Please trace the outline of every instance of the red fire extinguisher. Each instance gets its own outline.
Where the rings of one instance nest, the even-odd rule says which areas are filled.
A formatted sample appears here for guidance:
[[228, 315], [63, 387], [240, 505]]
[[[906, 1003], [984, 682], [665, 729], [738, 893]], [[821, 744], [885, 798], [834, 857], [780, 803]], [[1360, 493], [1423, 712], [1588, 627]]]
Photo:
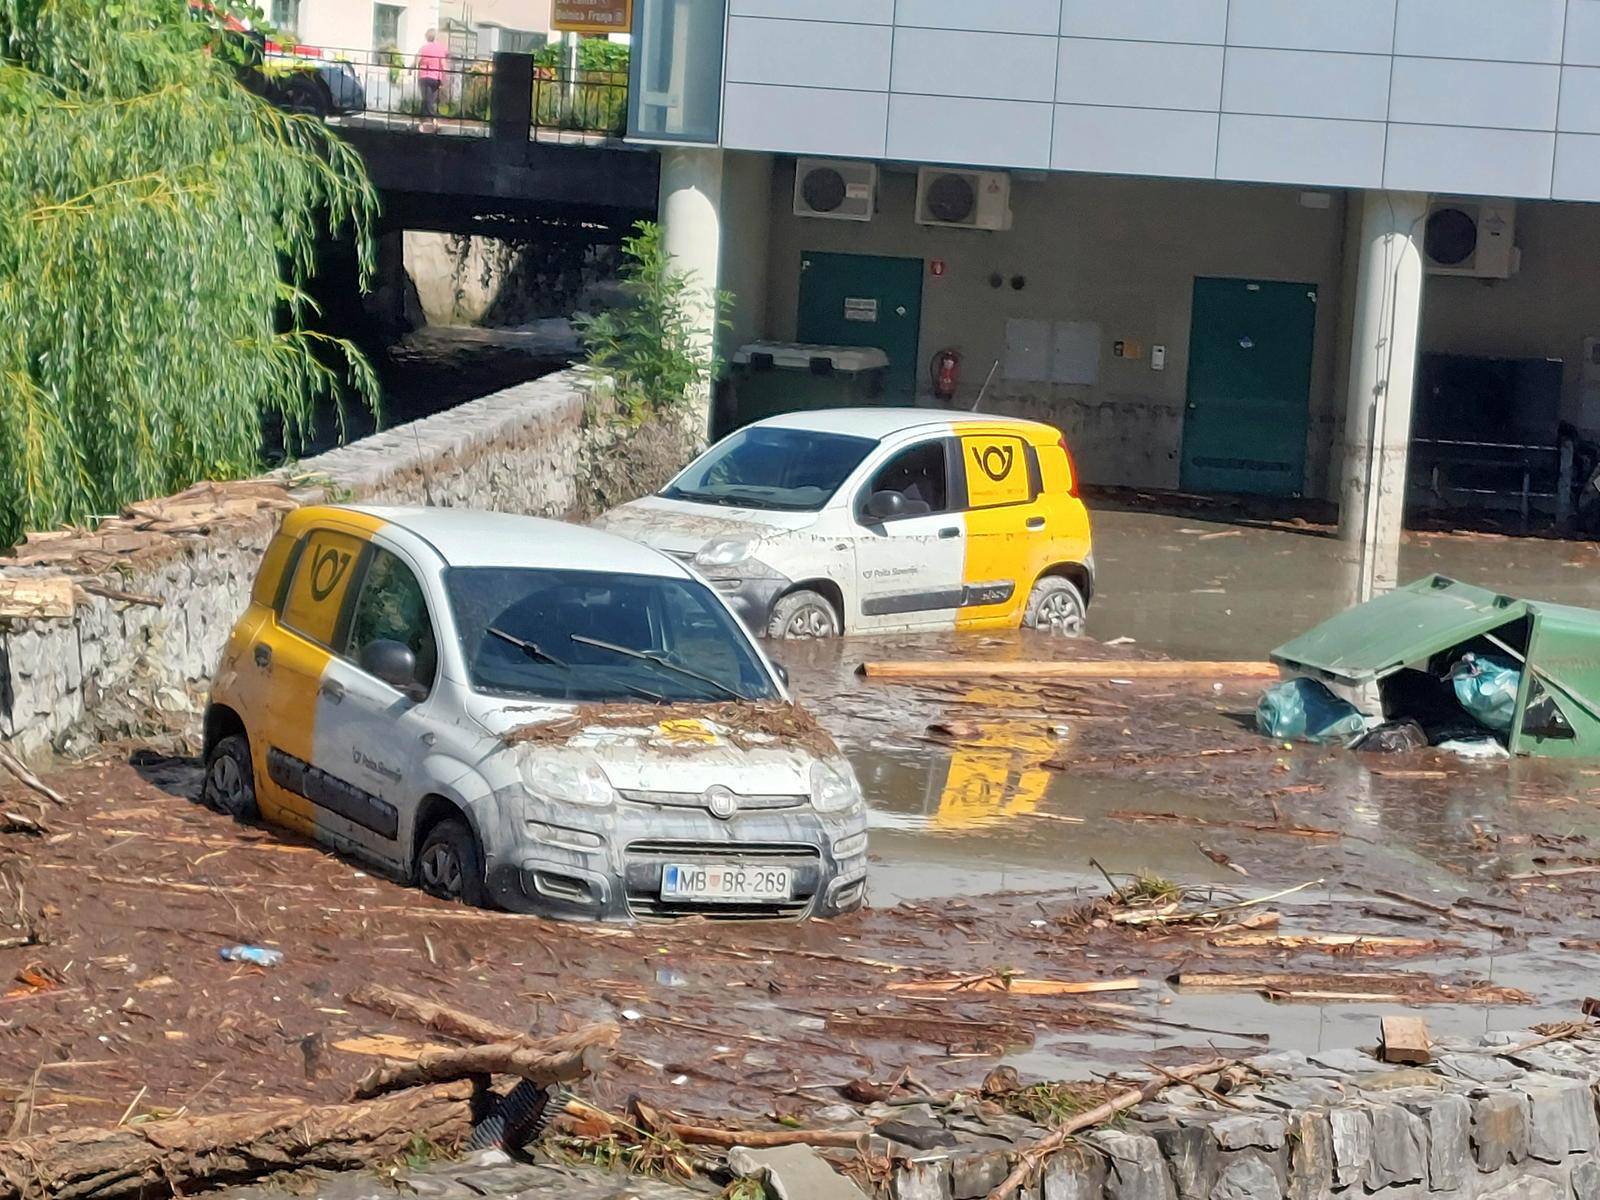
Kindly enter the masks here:
[[948, 402], [954, 400], [959, 385], [961, 354], [953, 348], [947, 348], [938, 352], [932, 360], [930, 372], [934, 396], [939, 400]]

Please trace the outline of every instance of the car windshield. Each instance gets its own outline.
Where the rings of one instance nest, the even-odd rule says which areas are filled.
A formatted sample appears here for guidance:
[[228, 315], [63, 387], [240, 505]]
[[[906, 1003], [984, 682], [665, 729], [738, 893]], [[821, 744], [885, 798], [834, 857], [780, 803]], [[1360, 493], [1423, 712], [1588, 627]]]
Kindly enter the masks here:
[[771, 677], [733, 617], [706, 586], [692, 580], [589, 571], [495, 567], [449, 569], [445, 582], [471, 684], [477, 691], [504, 696], [570, 702], [774, 700], [779, 697]]
[[820, 511], [876, 444], [872, 439], [808, 430], [751, 426], [730, 436], [682, 473], [661, 493], [665, 498], [737, 507], [786, 511]]

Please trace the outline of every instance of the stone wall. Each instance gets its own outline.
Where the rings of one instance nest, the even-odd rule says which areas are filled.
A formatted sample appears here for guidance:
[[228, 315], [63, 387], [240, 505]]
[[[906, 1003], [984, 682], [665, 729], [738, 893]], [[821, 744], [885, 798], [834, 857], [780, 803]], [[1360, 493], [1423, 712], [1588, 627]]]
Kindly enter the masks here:
[[[80, 754], [107, 740], [126, 737], [193, 744], [210, 676], [233, 623], [244, 609], [259, 559], [287, 504], [229, 506], [202, 530], [177, 533], [139, 532], [137, 520], [116, 523], [133, 531], [73, 539], [78, 555], [55, 566], [0, 568], [0, 578], [70, 576], [82, 587], [70, 618], [0, 620], [0, 741], [36, 763], [54, 753]], [[267, 479], [282, 484], [291, 502], [339, 501], [473, 507], [578, 520], [659, 486], [698, 444], [693, 426], [671, 419], [632, 430], [594, 411], [575, 372], [566, 372], [513, 388], [300, 463]], [[620, 470], [613, 446], [651, 446]]]
[[[1030, 1200], [1482, 1200], [1600, 1200], [1600, 1131], [1596, 1102], [1600, 1054], [1594, 1042], [1558, 1042], [1527, 1049], [1538, 1033], [1488, 1033], [1479, 1044], [1435, 1047], [1436, 1063], [1424, 1068], [1388, 1067], [1362, 1051], [1342, 1050], [1311, 1056], [1284, 1051], [1250, 1061], [1262, 1076], [1260, 1084], [1228, 1094], [1228, 1106], [1191, 1087], [1175, 1087], [1112, 1126], [1089, 1133], [1049, 1164], [1025, 1196]], [[1017, 1117], [954, 1116], [925, 1108], [899, 1110], [893, 1125], [879, 1124], [897, 1161], [891, 1188], [898, 1200], [979, 1200], [1005, 1177], [1013, 1160], [1012, 1147], [1036, 1140], [1044, 1131]]]

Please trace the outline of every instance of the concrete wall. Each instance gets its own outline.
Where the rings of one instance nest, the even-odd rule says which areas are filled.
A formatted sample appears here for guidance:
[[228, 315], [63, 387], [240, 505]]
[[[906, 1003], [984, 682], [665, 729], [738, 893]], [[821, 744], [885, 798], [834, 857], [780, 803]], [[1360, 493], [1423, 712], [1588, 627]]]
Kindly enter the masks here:
[[952, 164], [1341, 187], [1600, 200], [1600, 20], [1594, 0], [1016, 0], [983, 4], [967, 0], [731, 0], [725, 60], [724, 145], [734, 149]]
[[[1099, 385], [1084, 387], [1012, 383], [999, 376], [984, 407], [1050, 420], [1069, 434], [1082, 473], [1089, 482], [1165, 488], [1178, 487], [1193, 283], [1198, 275], [1301, 281], [1319, 287], [1319, 314], [1311, 395], [1306, 492], [1329, 497], [1338, 489], [1333, 457], [1345, 403], [1335, 390], [1344, 280], [1344, 195], [1334, 192], [1326, 209], [1304, 208], [1299, 190], [1090, 176], [1013, 176], [1014, 227], [1005, 233], [928, 228], [914, 223], [915, 172], [887, 171], [880, 175], [879, 213], [869, 225], [793, 216], [793, 161], [783, 160], [772, 178], [767, 334], [784, 341], [795, 337], [801, 255], [807, 250], [942, 259], [947, 273], [924, 279], [920, 388], [928, 390], [925, 363], [940, 347], [955, 346], [964, 356], [963, 389], [956, 406], [970, 406], [993, 361], [1004, 358], [1005, 325], [1009, 317], [1098, 322], [1103, 329]], [[1137, 360], [1111, 356], [1116, 340], [1140, 342], [1145, 353]], [[1166, 370], [1152, 371], [1149, 352], [1153, 344], [1167, 347]], [[1027, 279], [1020, 292], [1009, 281], [1017, 274]], [[1004, 281], [998, 290], [989, 285], [996, 272]]]
[[1518, 205], [1517, 230], [1523, 265], [1519, 274], [1502, 282], [1431, 276], [1424, 301], [1423, 350], [1488, 356], [1561, 358], [1565, 362], [1562, 419], [1600, 434], [1600, 412], [1581, 413], [1582, 344], [1585, 337], [1600, 336], [1600, 274], [1594, 267], [1600, 260], [1600, 211], [1584, 204], [1532, 203]]
[[[0, 569], [0, 576], [70, 574], [83, 583], [98, 579], [116, 590], [161, 599], [158, 606], [84, 594], [70, 620], [0, 620], [0, 741], [35, 762], [56, 752], [79, 753], [108, 738], [130, 736], [193, 743], [212, 670], [234, 622], [244, 610], [261, 553], [278, 525], [278, 512], [262, 511], [220, 520], [198, 534], [141, 534], [108, 554], [96, 552], [91, 538], [80, 558], [60, 568]], [[694, 449], [694, 432], [680, 422], [659, 418], [640, 427], [590, 418], [591, 404], [575, 373], [567, 372], [522, 385], [296, 464], [295, 478], [314, 480], [292, 494], [301, 503], [321, 502], [330, 495], [349, 502], [458, 506], [576, 519], [660, 486]]]

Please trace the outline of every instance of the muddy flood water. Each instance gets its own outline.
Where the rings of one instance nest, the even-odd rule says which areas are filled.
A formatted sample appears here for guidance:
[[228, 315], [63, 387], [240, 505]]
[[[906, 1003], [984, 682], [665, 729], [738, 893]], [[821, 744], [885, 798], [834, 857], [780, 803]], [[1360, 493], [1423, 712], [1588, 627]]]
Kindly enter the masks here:
[[[1575, 1016], [1600, 964], [1593, 942], [1600, 873], [1529, 882], [1505, 876], [1599, 861], [1600, 764], [1468, 763], [1434, 751], [1376, 758], [1335, 750], [1269, 745], [1246, 726], [1261, 686], [1200, 679], [1191, 684], [1109, 683], [1076, 693], [1033, 694], [1009, 684], [910, 686], [859, 679], [855, 666], [873, 658], [1046, 657], [1056, 648], [1025, 634], [845, 642], [782, 648], [802, 694], [845, 745], [873, 805], [873, 904], [1072, 889], [1103, 895], [1103, 875], [1141, 872], [1253, 894], [1324, 880], [1275, 906], [1304, 931], [1354, 930], [1393, 935], [1450, 923], [1417, 907], [1376, 895], [1383, 888], [1448, 907], [1461, 898], [1484, 924], [1454, 923], [1451, 954], [1406, 968], [1463, 970], [1531, 994], [1535, 1005], [1429, 1007], [1425, 1014], [1436, 1033], [1469, 1036]], [[1257, 661], [1295, 634], [1345, 607], [1349, 590], [1337, 543], [1326, 531], [1216, 523], [1192, 517], [1103, 512], [1095, 517], [1101, 588], [1090, 622], [1096, 640], [1133, 639], [1097, 653]], [[1539, 539], [1411, 534], [1403, 554], [1402, 580], [1437, 572], [1540, 599], [1600, 606], [1595, 545]], [[1274, 1046], [1310, 1051], [1371, 1041], [1383, 1003], [1275, 1003], [1251, 994], [1201, 995], [1160, 985], [1135, 1002], [1192, 1025], [1265, 1034]], [[1307, 840], [1128, 814], [1172, 814], [1196, 822], [1292, 822], [1339, 831], [1339, 839]], [[976, 725], [956, 740], [925, 731], [954, 717]], [[1510, 914], [1546, 913], [1542, 929], [1529, 933]], [[1043, 1042], [1020, 1062], [1039, 1069], [1050, 1048]]]

